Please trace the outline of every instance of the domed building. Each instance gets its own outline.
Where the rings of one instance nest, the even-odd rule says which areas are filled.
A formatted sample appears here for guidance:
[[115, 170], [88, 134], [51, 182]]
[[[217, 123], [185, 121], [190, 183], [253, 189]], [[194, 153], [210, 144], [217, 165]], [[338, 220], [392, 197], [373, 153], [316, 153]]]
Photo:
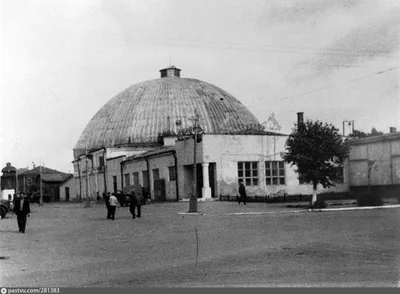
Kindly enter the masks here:
[[[271, 131], [266, 131], [252, 113], [235, 97], [218, 87], [200, 80], [180, 77], [180, 69], [173, 66], [160, 70], [161, 78], [134, 84], [115, 96], [98, 111], [90, 121], [79, 138], [74, 150], [74, 174], [76, 187], [79, 197], [100, 197], [105, 193], [115, 193], [136, 184], [149, 188], [152, 200], [179, 200], [187, 198], [194, 192], [199, 199], [217, 198], [222, 194], [237, 195], [238, 182], [245, 182], [249, 194], [267, 194], [287, 185], [285, 166], [280, 155], [284, 150], [285, 136]], [[194, 176], [193, 163], [196, 157], [197, 172]], [[198, 134], [196, 144], [193, 134]], [[196, 181], [196, 192], [192, 187]]]
[[211, 134], [221, 134], [238, 131], [252, 124], [259, 125], [258, 121], [254, 116], [241, 102], [225, 91], [211, 84], [196, 79], [180, 78], [180, 69], [172, 67], [161, 70], [161, 78], [140, 83], [131, 86], [120, 93], [103, 106], [87, 125], [74, 148], [75, 156], [84, 153], [86, 149], [104, 147], [150, 145], [157, 144], [159, 135], [166, 132], [175, 133], [192, 126], [196, 110], [204, 133]]

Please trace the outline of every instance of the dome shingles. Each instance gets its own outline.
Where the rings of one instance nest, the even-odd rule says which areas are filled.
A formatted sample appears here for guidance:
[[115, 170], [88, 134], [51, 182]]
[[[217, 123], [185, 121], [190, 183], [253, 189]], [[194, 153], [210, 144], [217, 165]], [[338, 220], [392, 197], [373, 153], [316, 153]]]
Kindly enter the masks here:
[[[241, 102], [225, 91], [211, 84], [195, 79], [169, 77], [144, 82], [131, 86], [114, 97], [95, 114], [82, 133], [74, 149], [109, 147], [132, 143], [157, 143], [158, 134], [166, 131], [177, 132], [181, 129], [190, 127], [193, 123], [192, 117], [194, 117], [196, 108], [199, 118], [199, 122], [205, 133], [221, 134], [227, 132], [239, 131], [249, 124], [259, 124], [256, 118]], [[177, 120], [181, 121], [181, 126], [176, 125]]]

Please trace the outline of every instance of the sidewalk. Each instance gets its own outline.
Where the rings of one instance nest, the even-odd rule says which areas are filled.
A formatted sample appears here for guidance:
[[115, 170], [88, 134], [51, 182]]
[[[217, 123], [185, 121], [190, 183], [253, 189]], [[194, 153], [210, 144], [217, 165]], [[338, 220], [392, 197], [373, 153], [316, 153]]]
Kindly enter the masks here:
[[[356, 205], [346, 204], [342, 206], [336, 205], [332, 205], [322, 209], [310, 209], [306, 208], [309, 203], [308, 201], [298, 202], [270, 203], [248, 203], [245, 205], [232, 201], [217, 201], [213, 202], [198, 202], [197, 207], [197, 213], [189, 213], [189, 202], [185, 202], [186, 208], [185, 206], [177, 213], [180, 215], [258, 215], [278, 213], [290, 213], [313, 212], [347, 211], [356, 210], [386, 209], [389, 208], [400, 208], [400, 204], [388, 204], [381, 206], [365, 206], [361, 207]], [[305, 206], [303, 207], [295, 207], [297, 206]], [[182, 202], [178, 203], [182, 205]], [[291, 206], [293, 207], [286, 207]]]
[[[248, 203], [245, 205], [232, 201], [215, 201], [211, 202], [197, 202], [197, 213], [194, 215], [238, 215], [251, 214], [253, 215], [262, 214], [298, 212], [307, 212], [307, 209], [303, 208], [288, 208], [287, 205], [307, 205], [309, 202], [301, 202], [279, 203]], [[178, 202], [181, 208], [178, 212], [178, 214], [183, 215], [190, 215], [195, 213], [188, 213], [189, 207], [189, 202]]]

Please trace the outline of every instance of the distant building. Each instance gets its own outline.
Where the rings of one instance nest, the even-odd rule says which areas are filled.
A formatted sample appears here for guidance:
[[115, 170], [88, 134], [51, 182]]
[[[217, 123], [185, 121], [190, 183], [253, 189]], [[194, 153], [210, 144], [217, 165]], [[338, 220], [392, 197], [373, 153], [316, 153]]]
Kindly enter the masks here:
[[65, 201], [67, 202], [73, 200], [71, 199], [75, 200], [76, 196], [76, 186], [74, 180], [74, 178], [72, 174], [70, 174], [68, 178], [60, 185], [60, 201]]
[[390, 128], [390, 133], [377, 136], [363, 138], [350, 141], [351, 146], [351, 150], [349, 158], [349, 182], [350, 190], [355, 192], [368, 191], [369, 186], [371, 190], [387, 194], [396, 194], [400, 193], [400, 132], [397, 132], [395, 128]]
[[9, 190], [14, 189], [15, 192], [17, 189], [17, 169], [11, 165], [12, 164], [8, 162], [5, 167], [1, 170], [2, 174], [1, 179], [1, 190]]
[[30, 170], [24, 172], [18, 175], [18, 181], [19, 191], [23, 192], [29, 195], [36, 194], [40, 193], [40, 184], [42, 181], [42, 193], [48, 197], [50, 201], [60, 201], [60, 186], [67, 180], [72, 177], [72, 174], [65, 173], [45, 167], [38, 166]]

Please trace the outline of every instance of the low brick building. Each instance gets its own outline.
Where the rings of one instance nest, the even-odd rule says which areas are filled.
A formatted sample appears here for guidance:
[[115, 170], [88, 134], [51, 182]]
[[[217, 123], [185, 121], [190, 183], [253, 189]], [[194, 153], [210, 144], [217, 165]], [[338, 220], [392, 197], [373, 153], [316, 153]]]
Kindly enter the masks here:
[[68, 179], [73, 176], [71, 174], [65, 173], [45, 167], [39, 166], [24, 172], [18, 175], [18, 183], [19, 191], [23, 192], [29, 195], [37, 195], [40, 191], [40, 184], [42, 184], [42, 192], [46, 201], [60, 201], [60, 186]]

